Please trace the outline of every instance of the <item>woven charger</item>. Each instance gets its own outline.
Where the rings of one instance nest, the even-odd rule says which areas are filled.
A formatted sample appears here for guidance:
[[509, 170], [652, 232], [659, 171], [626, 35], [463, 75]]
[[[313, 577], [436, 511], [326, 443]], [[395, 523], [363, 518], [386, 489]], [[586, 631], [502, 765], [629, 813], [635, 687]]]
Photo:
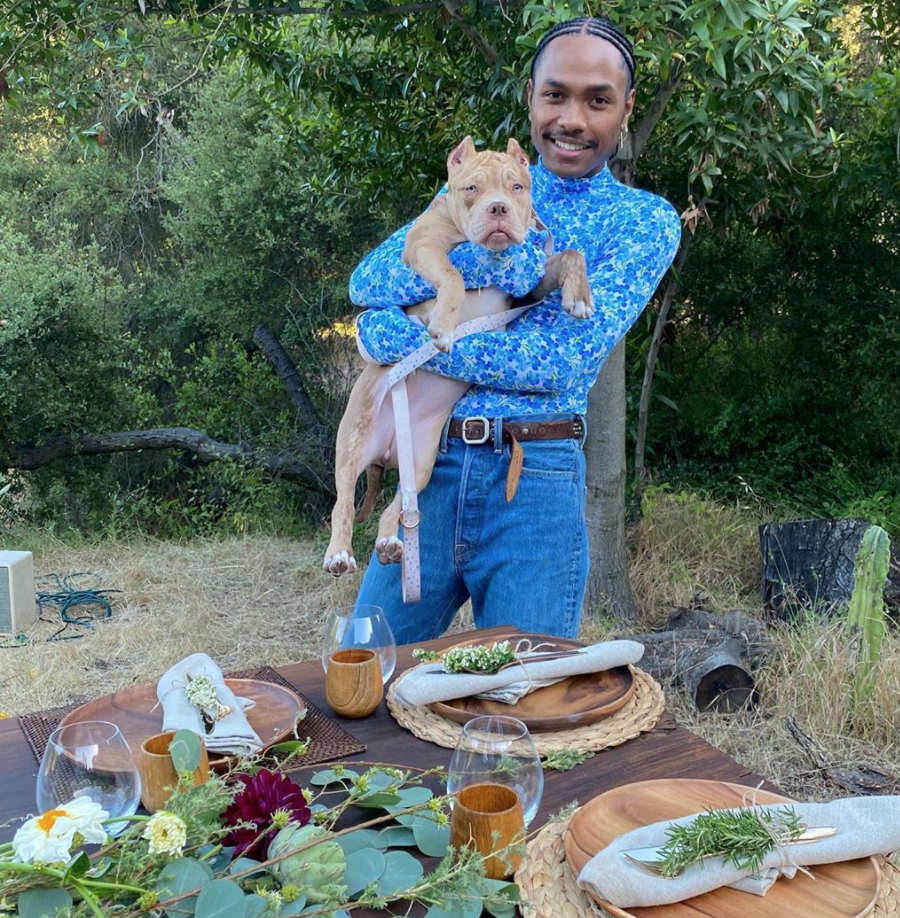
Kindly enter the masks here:
[[[525, 858], [514, 878], [520, 889], [521, 901], [520, 908], [525, 918], [613, 918], [611, 914], [599, 906], [579, 888], [566, 860], [565, 849], [565, 836], [571, 816], [546, 825], [528, 845]], [[874, 918], [900, 918], [900, 868], [887, 859], [878, 857], [881, 870], [881, 883], [878, 899], [870, 915]]]
[[[635, 687], [634, 694], [625, 706], [597, 723], [557, 731], [533, 733], [532, 738], [538, 753], [543, 756], [559, 750], [572, 749], [581, 752], [595, 752], [618, 745], [653, 729], [665, 709], [665, 698], [662, 688], [650, 675], [632, 665]], [[405, 673], [390, 686], [387, 695], [387, 706], [396, 721], [419, 738], [447, 748], [455, 748], [463, 727], [440, 716], [425, 706], [409, 706], [396, 699], [396, 686]], [[510, 706], [510, 716], [515, 716], [515, 706]]]

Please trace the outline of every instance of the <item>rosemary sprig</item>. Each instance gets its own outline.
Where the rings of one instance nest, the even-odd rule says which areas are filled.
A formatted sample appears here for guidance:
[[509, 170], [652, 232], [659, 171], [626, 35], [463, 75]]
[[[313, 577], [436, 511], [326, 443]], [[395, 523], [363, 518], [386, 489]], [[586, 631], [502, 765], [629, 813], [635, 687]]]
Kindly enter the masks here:
[[660, 849], [662, 857], [661, 873], [667, 877], [679, 876], [685, 869], [709, 856], [720, 856], [728, 863], [752, 873], [757, 872], [764, 857], [778, 845], [799, 837], [804, 832], [799, 816], [791, 807], [783, 807], [776, 810], [771, 809], [724, 811], [711, 810], [696, 817], [691, 823], [670, 827], [665, 845]]

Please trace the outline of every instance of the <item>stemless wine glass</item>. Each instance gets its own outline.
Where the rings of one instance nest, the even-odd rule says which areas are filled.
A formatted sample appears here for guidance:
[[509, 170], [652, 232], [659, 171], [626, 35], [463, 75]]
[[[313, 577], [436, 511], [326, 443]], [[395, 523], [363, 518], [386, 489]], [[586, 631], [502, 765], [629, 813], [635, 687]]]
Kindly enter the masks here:
[[[137, 810], [141, 793], [141, 781], [129, 747], [119, 728], [115, 724], [101, 721], [89, 721], [70, 724], [56, 729], [51, 733], [39, 768], [37, 784], [37, 804], [42, 812], [63, 806], [77, 796], [86, 795], [114, 817], [131, 815]], [[117, 836], [129, 823], [123, 822], [106, 824], [106, 832]]]
[[327, 625], [322, 651], [323, 667], [327, 674], [330, 659], [333, 654], [340, 651], [356, 649], [373, 651], [379, 659], [383, 684], [387, 682], [393, 674], [396, 664], [396, 644], [393, 634], [381, 608], [373, 605], [359, 605], [336, 609], [332, 612]]
[[447, 784], [448, 793], [455, 794], [467, 787], [478, 784], [499, 784], [513, 789], [519, 796], [523, 808], [525, 825], [529, 825], [538, 811], [543, 791], [543, 773], [539, 756], [526, 726], [522, 721], [506, 716], [478, 716], [465, 724], [449, 764]]

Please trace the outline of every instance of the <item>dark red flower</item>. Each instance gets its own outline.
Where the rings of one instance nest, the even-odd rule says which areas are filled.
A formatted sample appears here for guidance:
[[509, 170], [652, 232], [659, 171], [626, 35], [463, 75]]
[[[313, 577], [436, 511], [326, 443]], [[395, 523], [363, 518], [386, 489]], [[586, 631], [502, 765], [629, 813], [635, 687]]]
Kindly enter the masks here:
[[281, 827], [272, 824], [276, 811], [283, 811], [289, 814], [289, 820], [303, 826], [309, 822], [311, 813], [302, 789], [283, 774], [274, 774], [263, 768], [255, 776], [239, 775], [238, 779], [244, 784], [244, 789], [237, 794], [232, 803], [221, 815], [228, 826], [237, 826], [241, 823], [248, 824], [234, 829], [224, 840], [226, 845], [235, 845], [234, 857], [244, 855], [263, 860], [267, 858], [269, 844]]

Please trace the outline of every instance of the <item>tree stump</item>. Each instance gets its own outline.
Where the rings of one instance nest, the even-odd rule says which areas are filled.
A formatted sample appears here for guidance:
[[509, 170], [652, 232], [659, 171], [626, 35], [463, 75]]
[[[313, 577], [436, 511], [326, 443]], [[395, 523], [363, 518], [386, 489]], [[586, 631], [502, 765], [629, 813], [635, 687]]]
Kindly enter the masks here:
[[[830, 616], [837, 607], [849, 602], [854, 584], [854, 561], [864, 534], [871, 524], [863, 520], [853, 519], [834, 520], [814, 519], [801, 521], [770, 523], [760, 527], [760, 540], [763, 563], [763, 583], [764, 605], [768, 616], [777, 620], [792, 620], [803, 610], [814, 608], [824, 617]], [[900, 547], [892, 540], [890, 569], [884, 599], [891, 605], [900, 606]]]
[[646, 651], [639, 665], [656, 678], [671, 679], [680, 683], [699, 711], [732, 712], [757, 703], [758, 697], [751, 668], [753, 662], [770, 651], [772, 646], [763, 624], [736, 609], [722, 616], [700, 609], [681, 609], [669, 616], [665, 631], [626, 636], [643, 644]]

